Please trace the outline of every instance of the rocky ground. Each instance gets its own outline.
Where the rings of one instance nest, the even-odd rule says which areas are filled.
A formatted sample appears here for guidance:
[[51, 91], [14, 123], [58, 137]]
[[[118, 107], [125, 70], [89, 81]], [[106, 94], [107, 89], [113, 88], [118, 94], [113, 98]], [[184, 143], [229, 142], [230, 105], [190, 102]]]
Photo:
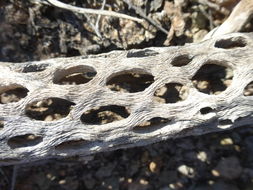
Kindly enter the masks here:
[[[15, 189], [20, 190], [82, 190], [86, 189], [145, 190], [155, 189], [160, 190], [249, 190], [253, 189], [253, 128], [246, 126], [241, 128], [222, 133], [210, 134], [198, 137], [188, 137], [180, 139], [166, 141], [147, 146], [98, 154], [90, 161], [68, 159], [62, 160], [51, 160], [30, 165], [23, 165], [15, 167], [0, 167], [0, 189], [8, 190], [16, 178]], [[219, 25], [226, 19], [237, 0], [212, 0], [206, 1], [190, 0], [184, 1], [177, 0], [173, 1], [167, 0], [131, 0], [131, 6], [124, 1], [118, 0], [106, 0], [105, 9], [123, 13], [140, 18], [145, 15], [163, 28], [163, 32], [147, 21], [140, 24], [133, 21], [111, 17], [99, 17], [92, 15], [80, 15], [44, 4], [40, 4], [38, 0], [5, 0], [0, 2], [0, 61], [20, 62], [46, 59], [54, 57], [65, 57], [100, 53], [118, 49], [126, 49], [159, 46], [181, 45], [198, 41], [213, 28]], [[103, 1], [97, 0], [66, 0], [63, 2], [82, 7], [100, 9]], [[245, 26], [244, 31], [252, 31], [252, 20]], [[13, 170], [17, 175], [13, 177]], [[164, 32], [169, 31], [169, 36]]]

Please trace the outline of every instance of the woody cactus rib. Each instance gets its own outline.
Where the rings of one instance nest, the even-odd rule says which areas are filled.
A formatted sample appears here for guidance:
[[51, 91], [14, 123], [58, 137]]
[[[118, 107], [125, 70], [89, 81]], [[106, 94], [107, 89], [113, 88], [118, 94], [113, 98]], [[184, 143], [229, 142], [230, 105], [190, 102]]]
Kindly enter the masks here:
[[252, 92], [253, 70], [253, 33], [245, 34], [235, 33], [214, 38], [200, 43], [190, 44], [180, 47], [149, 48], [140, 50], [118, 51], [94, 56], [65, 58], [58, 58], [41, 61], [21, 63], [0, 63], [0, 161], [0, 165], [18, 164], [45, 159], [75, 156], [88, 156], [100, 152], [145, 145], [170, 138], [175, 138], [192, 135], [198, 135], [252, 124], [253, 102]]

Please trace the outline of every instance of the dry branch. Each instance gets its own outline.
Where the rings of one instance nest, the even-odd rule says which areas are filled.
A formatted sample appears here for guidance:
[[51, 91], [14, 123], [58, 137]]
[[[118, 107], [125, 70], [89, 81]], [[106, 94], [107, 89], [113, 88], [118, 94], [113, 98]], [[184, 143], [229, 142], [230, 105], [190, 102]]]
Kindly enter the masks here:
[[227, 19], [222, 25], [215, 28], [208, 33], [203, 40], [210, 39], [208, 38], [216, 37], [222, 35], [236, 32], [240, 32], [244, 26], [246, 24], [253, 14], [253, 1], [251, 0], [241, 0], [236, 6], [233, 10], [229, 17]]
[[140, 16], [146, 20], [151, 24], [157, 28], [157, 29], [161, 31], [165, 34], [168, 35], [169, 33], [169, 31], [168, 31], [164, 28], [158, 23], [154, 20], [145, 14], [143, 10], [140, 8], [134, 5], [128, 0], [123, 0], [129, 7], [130, 8], [135, 10], [136, 14], [140, 15]]
[[133, 17], [125, 14], [119, 13], [113, 11], [101, 10], [96, 10], [87, 8], [83, 8], [74, 6], [64, 3], [61, 2], [57, 0], [47, 0], [49, 3], [56, 7], [64, 9], [75, 12], [81, 14], [93, 14], [106, 16], [110, 16], [122, 18], [132, 20], [140, 23], [144, 21], [143, 20], [138, 18]]
[[253, 74], [253, 34], [244, 34], [234, 33], [205, 41], [200, 43], [177, 47], [152, 48], [140, 50], [118, 51], [95, 56], [51, 59], [37, 62], [15, 63], [0, 63], [0, 156], [0, 165], [19, 164], [38, 160], [71, 156], [87, 156], [100, 152], [145, 145], [167, 139], [226, 130], [241, 126], [252, 124], [253, 120], [253, 92], [252, 88]]

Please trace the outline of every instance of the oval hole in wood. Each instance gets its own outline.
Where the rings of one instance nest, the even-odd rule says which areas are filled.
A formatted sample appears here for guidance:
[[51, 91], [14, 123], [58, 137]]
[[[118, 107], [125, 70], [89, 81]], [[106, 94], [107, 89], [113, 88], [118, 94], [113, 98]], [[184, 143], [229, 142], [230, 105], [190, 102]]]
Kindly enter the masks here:
[[229, 119], [225, 119], [223, 120], [219, 120], [219, 125], [230, 125], [234, 123]]
[[8, 144], [12, 149], [17, 148], [34, 146], [42, 142], [43, 140], [44, 139], [40, 136], [37, 136], [33, 134], [25, 134], [27, 135], [22, 135], [13, 137], [8, 140]]
[[4, 128], [4, 121], [2, 120], [0, 120], [0, 130]]
[[185, 100], [188, 96], [188, 89], [187, 87], [182, 85], [183, 84], [175, 83], [169, 83], [164, 86], [156, 90], [154, 94], [155, 101], [156, 101], [160, 103], [177, 103], [177, 102]]
[[244, 47], [247, 45], [246, 39], [242, 37], [233, 37], [231, 38], [225, 39], [221, 39], [216, 41], [214, 46], [217, 48], [230, 49]]
[[187, 65], [192, 61], [192, 59], [188, 54], [185, 54], [177, 56], [174, 58], [173, 59], [171, 63], [171, 65], [176, 66], [174, 67], [179, 67]]
[[244, 95], [245, 96], [252, 96], [253, 94], [253, 82], [249, 83], [245, 88], [243, 93]]
[[20, 85], [14, 84], [12, 85], [4, 86], [0, 87], [0, 103], [2, 104], [6, 104], [10, 103], [17, 102], [26, 97], [29, 91], [29, 90], [22, 86]]
[[35, 65], [29, 65], [25, 66], [22, 70], [23, 73], [38, 72], [40, 72], [46, 70], [46, 68], [50, 65], [48, 64], [37, 64], [39, 65], [33, 64]]
[[36, 101], [31, 103], [26, 106], [25, 114], [29, 117], [36, 120], [49, 121], [53, 121], [58, 120], [67, 116], [71, 110], [75, 103], [72, 102], [64, 99], [53, 97], [52, 98], [44, 99], [45, 100]]
[[137, 71], [124, 71], [114, 74], [114, 76], [109, 79], [106, 84], [108, 88], [112, 90], [113, 91], [127, 92], [132, 93], [139, 92], [143, 91], [148, 87], [154, 82], [154, 77], [150, 74], [142, 72], [140, 72], [136, 70]]
[[83, 113], [81, 117], [81, 121], [85, 124], [95, 125], [99, 124], [98, 125], [110, 123], [121, 120], [126, 118], [130, 115], [128, 111], [124, 106], [112, 105], [107, 105], [109, 106], [104, 106], [90, 110], [87, 111]]
[[200, 113], [204, 115], [210, 113], [214, 111], [211, 107], [204, 107], [200, 109]]
[[56, 146], [55, 145], [55, 149], [61, 151], [69, 149], [79, 149], [83, 147], [88, 143], [90, 142], [82, 139], [78, 139], [80, 140], [71, 140], [63, 142]]
[[133, 57], [135, 58], [146, 57], [158, 55], [159, 53], [153, 50], [147, 49], [143, 49], [145, 50], [130, 50], [127, 54], [127, 58], [131, 58]]
[[97, 74], [96, 70], [92, 67], [84, 65], [79, 65], [81, 66], [77, 66], [66, 69], [63, 69], [55, 72], [54, 75], [53, 83], [63, 85], [77, 85], [84, 84], [88, 82], [93, 79], [96, 75]]
[[192, 80], [193, 84], [197, 89], [199, 91], [206, 94], [213, 95], [211, 94], [217, 95], [226, 90], [228, 86], [230, 86], [232, 82], [233, 76], [233, 72], [231, 68], [209, 62], [208, 63], [202, 66], [193, 77]]
[[170, 122], [171, 122], [171, 120], [166, 118], [159, 117], [155, 117], [151, 119], [142, 123], [141, 124], [134, 127], [133, 130], [136, 132], [151, 132], [157, 130], [166, 125]]

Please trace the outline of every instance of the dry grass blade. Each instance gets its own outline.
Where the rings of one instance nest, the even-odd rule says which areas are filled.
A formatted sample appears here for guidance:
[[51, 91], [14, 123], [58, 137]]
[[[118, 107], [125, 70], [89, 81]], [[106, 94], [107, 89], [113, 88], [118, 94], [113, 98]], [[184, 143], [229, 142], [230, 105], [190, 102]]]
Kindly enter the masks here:
[[97, 10], [86, 8], [82, 8], [66, 4], [61, 2], [57, 0], [47, 0], [48, 2], [54, 6], [64, 9], [72, 11], [77, 13], [84, 14], [95, 14], [99, 15], [110, 16], [122, 18], [132, 20], [140, 23], [144, 21], [143, 20], [138, 18], [133, 17], [128, 15], [115, 12], [111, 11], [103, 10]]
[[141, 9], [136, 6], [135, 6], [128, 0], [123, 0], [129, 7], [135, 10], [135, 12], [145, 19], [154, 26], [158, 29], [164, 33], [168, 35], [169, 33], [169, 31], [168, 31], [155, 21], [151, 18], [147, 16], [146, 15]]

